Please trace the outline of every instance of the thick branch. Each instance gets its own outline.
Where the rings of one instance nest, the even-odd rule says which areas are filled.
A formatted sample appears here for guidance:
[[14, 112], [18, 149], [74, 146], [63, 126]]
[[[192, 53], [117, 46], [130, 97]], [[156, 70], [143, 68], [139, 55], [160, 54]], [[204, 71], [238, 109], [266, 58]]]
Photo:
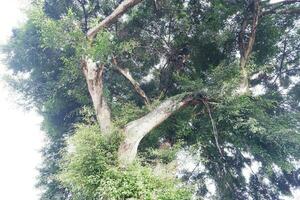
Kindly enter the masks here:
[[259, 1], [257, 0], [255, 0], [254, 10], [252, 22], [251, 31], [249, 39], [247, 44], [244, 50], [244, 55], [243, 55], [247, 61], [252, 51], [254, 45], [256, 34], [257, 27], [258, 25], [260, 12]]
[[143, 98], [145, 105], [149, 105], [150, 103], [150, 101], [143, 89], [141, 88], [139, 83], [133, 78], [128, 68], [121, 68], [118, 64], [115, 58], [113, 58], [113, 62], [114, 68], [120, 72], [132, 85], [136, 92]]
[[129, 164], [133, 161], [136, 156], [139, 143], [149, 132], [162, 123], [177, 111], [186, 106], [196, 101], [195, 95], [185, 95], [187, 96], [179, 95], [181, 96], [176, 96], [168, 99], [163, 102], [151, 112], [144, 116], [127, 124], [124, 129], [124, 134], [125, 138], [119, 149], [119, 160], [121, 164], [125, 166]]
[[88, 31], [87, 36], [91, 41], [99, 31], [104, 28], [107, 27], [114, 22], [130, 9], [142, 1], [143, 0], [124, 0], [114, 11], [97, 25]]

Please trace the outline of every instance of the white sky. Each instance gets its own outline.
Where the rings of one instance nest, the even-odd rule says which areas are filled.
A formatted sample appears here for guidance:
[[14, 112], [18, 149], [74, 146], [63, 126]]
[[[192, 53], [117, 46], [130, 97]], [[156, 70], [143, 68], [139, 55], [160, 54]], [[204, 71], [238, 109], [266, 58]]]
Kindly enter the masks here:
[[[22, 108], [17, 106], [14, 102], [16, 99], [15, 95], [6, 87], [4, 82], [1, 80], [1, 76], [6, 72], [5, 66], [0, 62], [0, 200], [37, 200], [39, 196], [39, 191], [35, 189], [36, 177], [38, 173], [36, 169], [41, 161], [41, 156], [39, 152], [43, 143], [43, 135], [39, 129], [40, 125], [41, 119], [35, 112], [25, 112]], [[12, 27], [16, 27], [24, 18], [24, 17], [20, 8], [25, 6], [24, 0], [0, 0], [0, 44], [5, 43], [11, 33]], [[0, 55], [0, 60], [4, 56]]]

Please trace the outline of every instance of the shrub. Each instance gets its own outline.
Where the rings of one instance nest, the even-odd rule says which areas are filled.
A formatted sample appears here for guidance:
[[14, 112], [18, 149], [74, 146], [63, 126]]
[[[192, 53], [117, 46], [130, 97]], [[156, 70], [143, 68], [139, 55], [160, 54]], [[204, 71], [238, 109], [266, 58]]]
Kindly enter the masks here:
[[148, 200], [167, 200], [190, 199], [190, 194], [188, 190], [180, 188], [178, 182], [174, 179], [155, 176], [151, 167], [147, 166], [142, 166], [137, 162], [125, 169], [118, 168], [117, 156], [117, 152], [121, 139], [120, 135], [117, 131], [109, 138], [104, 138], [100, 133], [98, 126], [94, 125], [87, 126], [83, 125], [78, 125], [75, 134], [67, 140], [68, 145], [64, 153], [64, 158], [61, 164], [61, 171], [58, 177], [62, 184], [70, 190], [72, 194], [72, 199], [77, 200], [87, 199], [88, 200], [100, 199], [115, 200], [131, 199]]

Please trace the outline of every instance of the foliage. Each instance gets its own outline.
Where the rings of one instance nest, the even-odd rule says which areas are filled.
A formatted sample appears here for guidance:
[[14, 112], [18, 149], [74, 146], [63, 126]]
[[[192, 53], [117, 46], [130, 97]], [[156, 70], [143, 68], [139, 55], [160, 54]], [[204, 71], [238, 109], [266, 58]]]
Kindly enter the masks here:
[[107, 199], [125, 199], [129, 198], [151, 200], [149, 199], [165, 200], [190, 199], [191, 193], [186, 189], [180, 188], [179, 183], [172, 179], [168, 179], [163, 177], [159, 177], [153, 174], [153, 170], [148, 167], [143, 167], [137, 164], [131, 166], [125, 171], [121, 171], [113, 168], [106, 173], [104, 180], [102, 180], [99, 189], [100, 195]]
[[[244, 199], [250, 196], [255, 198], [257, 189], [252, 188], [256, 184], [260, 184], [261, 190], [264, 191], [261, 198], [266, 199], [277, 199], [280, 193], [289, 194], [291, 190], [287, 187], [283, 187], [279, 181], [285, 180], [287, 184], [289, 174], [297, 174], [298, 168], [289, 162], [291, 158], [298, 160], [300, 147], [299, 143], [300, 139], [298, 131], [298, 122], [299, 114], [293, 114], [284, 112], [278, 108], [278, 102], [273, 99], [266, 99], [262, 97], [256, 98], [245, 96], [230, 98], [212, 108], [213, 117], [217, 124], [218, 130], [218, 142], [222, 149], [222, 155], [216, 148], [216, 143], [212, 131], [211, 125], [206, 122], [210, 120], [205, 117], [197, 117], [191, 122], [193, 126], [190, 131], [197, 143], [192, 146], [199, 152], [195, 156], [201, 158], [201, 162], [208, 171], [199, 171], [199, 177], [193, 181], [200, 182], [205, 178], [209, 177], [215, 181], [218, 189], [218, 195], [224, 199]], [[244, 166], [252, 166], [256, 162], [261, 164], [258, 174], [251, 172], [250, 179], [246, 181], [242, 173]], [[206, 186], [202, 185], [199, 190], [207, 191]], [[280, 172], [274, 170], [274, 166], [277, 166]], [[262, 179], [270, 181], [267, 185]], [[191, 176], [197, 177], [197, 173]]]
[[[196, 184], [197, 190], [195, 194], [201, 198], [207, 195], [209, 189], [206, 185], [206, 180], [213, 180], [216, 187], [216, 199], [278, 199], [282, 195], [289, 195], [292, 189], [299, 186], [299, 168], [293, 164], [299, 160], [300, 145], [299, 130], [299, 26], [299, 16], [274, 13], [260, 18], [256, 33], [255, 44], [246, 68], [253, 93], [240, 96], [235, 93], [240, 80], [238, 37], [244, 15], [251, 16], [251, 1], [189, 0], [156, 1], [160, 5], [155, 5], [154, 1], [144, 1], [127, 13], [125, 17], [98, 33], [94, 41], [88, 41], [85, 35], [87, 31], [112, 11], [121, 1], [109, 0], [96, 1], [92, 0], [35, 0], [27, 13], [28, 19], [25, 24], [14, 30], [10, 41], [3, 49], [7, 56], [7, 64], [14, 74], [7, 79], [11, 86], [21, 94], [26, 105], [36, 107], [44, 119], [42, 129], [47, 133], [47, 143], [43, 151], [44, 162], [40, 169], [39, 185], [43, 190], [42, 199], [94, 199], [98, 198], [115, 199], [133, 198], [142, 199], [186, 199], [190, 197], [186, 190], [177, 188], [178, 182], [153, 175], [152, 166], [158, 163], [169, 163], [176, 159], [177, 152], [183, 149], [189, 149], [190, 154], [203, 166], [204, 171], [185, 171], [184, 180]], [[118, 134], [108, 140], [102, 137], [98, 128], [95, 124], [95, 115], [79, 62], [84, 57], [89, 57], [105, 65], [103, 81], [105, 90], [105, 96], [111, 109], [114, 125], [121, 129], [129, 122], [143, 116], [170, 96], [201, 93], [200, 100], [174, 114], [144, 138], [139, 147], [139, 156], [142, 164], [137, 163], [125, 170], [118, 167], [116, 157], [119, 141]], [[145, 106], [128, 81], [115, 71], [111, 57], [116, 57], [120, 66], [128, 69], [151, 100], [151, 105]], [[255, 163], [260, 163], [258, 171], [251, 172], [249, 180], [242, 173], [246, 166], [250, 167]], [[268, 1], [260, 1], [262, 10], [272, 8]], [[263, 87], [263, 94], [258, 95], [255, 86]], [[298, 9], [299, 5], [295, 4], [286, 8]], [[69, 143], [66, 147], [65, 138], [69, 138]]]
[[95, 125], [88, 126], [78, 125], [74, 135], [68, 139], [68, 144], [64, 156], [60, 173], [57, 178], [72, 192], [72, 199], [95, 199], [99, 198], [103, 199], [118, 200], [131, 198], [138, 199], [152, 199], [165, 200], [188, 199], [188, 190], [179, 188], [179, 183], [172, 179], [165, 179], [154, 175], [153, 171], [150, 167], [142, 166], [136, 163], [126, 169], [116, 167], [118, 146], [120, 139], [115, 133], [112, 138], [107, 139], [99, 134], [99, 128]]
[[140, 108], [137, 106], [131, 103], [124, 103], [118, 102], [113, 105], [113, 112], [118, 113], [118, 114], [115, 119], [115, 125], [118, 127], [122, 127], [124, 126], [131, 121], [138, 118], [139, 117], [143, 116], [146, 112], [147, 111], [146, 108]]

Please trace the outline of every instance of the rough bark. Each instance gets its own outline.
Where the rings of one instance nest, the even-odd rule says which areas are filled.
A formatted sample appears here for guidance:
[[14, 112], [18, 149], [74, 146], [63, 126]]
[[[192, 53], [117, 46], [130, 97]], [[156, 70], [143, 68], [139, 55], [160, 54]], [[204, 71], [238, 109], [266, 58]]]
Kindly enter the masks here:
[[[89, 92], [91, 96], [93, 104], [100, 127], [102, 135], [108, 135], [112, 126], [111, 121], [111, 113], [109, 107], [103, 94], [103, 82], [102, 78], [104, 67], [104, 65], [98, 64], [90, 59], [86, 58], [82, 60], [81, 66], [82, 64], [83, 73], [86, 79], [88, 87]], [[87, 32], [87, 38], [92, 40], [99, 31], [107, 27], [120, 17], [127, 11], [142, 1], [143, 0], [124, 0], [113, 12], [96, 26]]]
[[134, 89], [139, 95], [143, 100], [146, 106], [150, 104], [150, 101], [148, 97], [144, 91], [140, 86], [140, 85], [132, 76], [129, 70], [130, 69], [120, 67], [117, 62], [115, 58], [113, 58], [113, 64], [115, 69], [120, 73], [130, 82]]
[[247, 13], [244, 17], [244, 19], [241, 26], [241, 30], [239, 34], [239, 40], [240, 60], [241, 80], [240, 85], [238, 90], [238, 94], [242, 95], [248, 93], [250, 89], [249, 82], [249, 78], [246, 66], [252, 51], [255, 41], [257, 27], [259, 20], [260, 15], [260, 11], [259, 0], [255, 0], [254, 2], [252, 18], [251, 31], [248, 37], [248, 40], [246, 40], [246, 31], [248, 23]]
[[88, 31], [87, 36], [90, 40], [92, 40], [100, 30], [107, 27], [114, 22], [130, 9], [141, 2], [143, 0], [124, 0], [114, 11], [97, 25]]
[[112, 126], [111, 121], [111, 113], [108, 105], [104, 96], [103, 95], [103, 82], [102, 78], [104, 69], [104, 65], [95, 63], [90, 59], [86, 59], [82, 61], [82, 68], [86, 79], [89, 92], [91, 96], [97, 119], [100, 126], [101, 133], [104, 135], [109, 135]]
[[180, 109], [186, 106], [192, 102], [192, 97], [175, 96], [166, 100], [163, 102], [151, 112], [144, 116], [127, 124], [124, 129], [124, 140], [119, 148], [118, 156], [121, 166], [125, 166], [131, 163], [135, 159], [137, 152], [138, 146], [140, 142], [149, 132], [162, 123], [167, 119], [174, 113]]

